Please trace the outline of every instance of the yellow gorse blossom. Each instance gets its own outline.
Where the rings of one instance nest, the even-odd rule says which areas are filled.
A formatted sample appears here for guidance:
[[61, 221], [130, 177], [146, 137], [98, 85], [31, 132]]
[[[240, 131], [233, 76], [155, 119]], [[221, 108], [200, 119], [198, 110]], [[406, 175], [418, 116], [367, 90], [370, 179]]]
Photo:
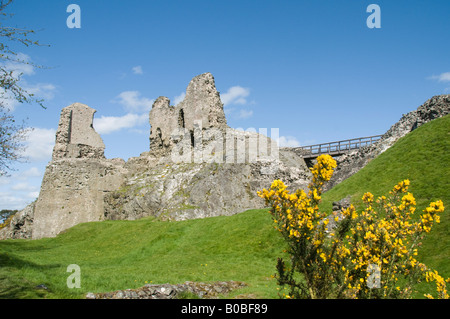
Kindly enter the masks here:
[[372, 203], [373, 201], [374, 195], [369, 192], [367, 192], [363, 195], [362, 200], [366, 203]]
[[[418, 240], [423, 234], [430, 231], [434, 223], [439, 223], [440, 215], [445, 209], [442, 201], [433, 202], [424, 210], [418, 221], [413, 221], [412, 217], [415, 211], [416, 201], [412, 193], [407, 192], [411, 182], [407, 179], [400, 182], [389, 192], [390, 196], [379, 196], [375, 202], [373, 193], [365, 192], [362, 198], [365, 207], [361, 212], [352, 205], [340, 212], [341, 218], [320, 211], [318, 207], [324, 183], [330, 180], [336, 167], [336, 162], [330, 155], [322, 155], [317, 158], [317, 164], [310, 168], [313, 176], [308, 192], [302, 189], [291, 193], [281, 180], [275, 180], [268, 190], [264, 189], [258, 193], [271, 208], [270, 212], [274, 222], [274, 226], [284, 237], [288, 245], [287, 253], [292, 257], [290, 267], [280, 258], [277, 265], [278, 283], [282, 285], [290, 285], [289, 297], [324, 298], [332, 297], [343, 298], [405, 298], [413, 291], [409, 285], [402, 288], [399, 284], [399, 277], [407, 278], [406, 283], [410, 281], [425, 273], [427, 281], [436, 281], [438, 297], [448, 298], [444, 279], [416, 259]], [[371, 289], [367, 283], [375, 274], [379, 284], [379, 289]], [[296, 272], [300, 273], [304, 279], [301, 283], [293, 280]], [[337, 226], [331, 232], [328, 227], [331, 218]], [[376, 274], [370, 273], [375, 268]]]
[[[434, 271], [430, 271], [426, 272], [425, 276], [427, 282], [434, 281], [436, 282], [436, 288], [438, 295], [439, 299], [449, 299], [449, 297], [446, 286], [446, 282], [443, 277], [440, 276], [436, 270]], [[424, 295], [429, 299], [433, 299], [433, 297], [429, 294]], [[450, 281], [450, 279], [447, 279], [447, 282]]]

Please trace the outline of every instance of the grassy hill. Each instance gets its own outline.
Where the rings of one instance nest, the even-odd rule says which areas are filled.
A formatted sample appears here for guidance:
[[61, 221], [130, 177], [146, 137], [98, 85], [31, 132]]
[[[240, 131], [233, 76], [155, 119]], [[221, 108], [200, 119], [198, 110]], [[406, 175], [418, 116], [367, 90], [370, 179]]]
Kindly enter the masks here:
[[[140, 287], [147, 283], [180, 283], [186, 281], [221, 281], [234, 280], [246, 282], [249, 286], [234, 292], [227, 297], [238, 295], [266, 298], [277, 298], [277, 288], [275, 280], [269, 277], [275, 273], [276, 258], [281, 255], [284, 245], [278, 233], [273, 229], [270, 216], [266, 210], [252, 210], [237, 215], [176, 222], [171, 222], [148, 218], [135, 221], [108, 221], [80, 224], [53, 238], [37, 240], [14, 240], [0, 241], [0, 298], [82, 298], [88, 292], [101, 292]], [[411, 190], [417, 199], [419, 210], [423, 209], [431, 200], [442, 199], [447, 208], [441, 219], [441, 223], [435, 227], [424, 242], [419, 260], [435, 268], [444, 276], [450, 277], [449, 256], [449, 242], [450, 208], [449, 183], [450, 117], [446, 116], [422, 126], [398, 141], [395, 145], [371, 162], [362, 170], [323, 195], [322, 209], [330, 211], [332, 201], [339, 200], [351, 194], [356, 203], [367, 190], [377, 195], [385, 194], [399, 181], [409, 177], [411, 181]], [[66, 282], [68, 275], [67, 268], [71, 263], [81, 266], [81, 289], [67, 289]], [[35, 289], [41, 283], [47, 286], [49, 290]]]
[[[235, 292], [235, 294], [252, 294], [256, 297], [269, 298], [277, 298], [276, 282], [269, 277], [275, 273], [276, 259], [283, 249], [283, 243], [279, 235], [272, 227], [270, 216], [266, 210], [253, 210], [229, 217], [220, 217], [174, 222], [160, 221], [156, 219], [148, 218], [135, 221], [109, 221], [80, 224], [54, 238], [35, 240], [10, 240], [0, 242], [0, 298], [74, 298], [83, 297], [86, 292], [102, 292], [141, 287], [147, 283], [181, 283], [187, 281], [223, 281], [234, 280], [247, 282], [250, 286]], [[81, 289], [68, 289], [66, 285], [67, 277], [71, 274], [66, 272], [68, 264], [78, 264], [81, 269]], [[48, 291], [34, 289], [38, 284], [46, 284]]]
[[389, 149], [367, 164], [364, 168], [323, 195], [320, 209], [331, 211], [332, 202], [342, 199], [348, 195], [352, 195], [352, 202], [361, 204], [361, 197], [365, 192], [370, 191], [376, 196], [387, 195], [394, 185], [401, 180], [409, 179], [411, 183], [409, 191], [414, 194], [417, 204], [416, 217], [433, 201], [440, 199], [444, 202], [445, 210], [441, 217], [441, 223], [436, 225], [423, 241], [423, 245], [419, 251], [419, 260], [428, 266], [434, 268], [446, 278], [450, 277], [450, 115], [432, 121], [422, 126], [400, 139]]

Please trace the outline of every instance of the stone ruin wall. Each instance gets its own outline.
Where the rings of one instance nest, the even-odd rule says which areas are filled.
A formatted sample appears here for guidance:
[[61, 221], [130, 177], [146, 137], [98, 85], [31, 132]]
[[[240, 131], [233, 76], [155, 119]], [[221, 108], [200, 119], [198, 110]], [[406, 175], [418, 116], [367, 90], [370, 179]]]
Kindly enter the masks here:
[[97, 221], [102, 219], [104, 206], [103, 199], [105, 193], [117, 189], [123, 181], [123, 167], [124, 161], [118, 160], [107, 160], [104, 156], [105, 146], [100, 136], [93, 128], [93, 118], [95, 110], [81, 103], [75, 103], [62, 109], [52, 156], [52, 160], [46, 168], [39, 196], [34, 206], [34, 217], [32, 233], [32, 238], [52, 237], [57, 235], [60, 231], [71, 227], [82, 222]]
[[[106, 159], [104, 155], [105, 146], [100, 136], [92, 126], [95, 110], [81, 103], [76, 103], [62, 109], [51, 162], [47, 166], [38, 199], [14, 216], [10, 226], [0, 230], [0, 238], [34, 238], [53, 237], [65, 230], [80, 223], [110, 219], [134, 219], [150, 216], [177, 220], [235, 214], [245, 210], [265, 206], [255, 191], [269, 187], [273, 179], [282, 179], [291, 189], [306, 188], [312, 176], [298, 148], [273, 148], [274, 142], [269, 138], [256, 133], [237, 131], [228, 127], [219, 93], [216, 89], [213, 77], [209, 72], [196, 77], [189, 83], [184, 100], [175, 106], [171, 106], [168, 98], [160, 97], [155, 101], [149, 114], [150, 128], [150, 151], [125, 161], [121, 159]], [[434, 96], [417, 109], [405, 115], [375, 144], [336, 158], [339, 164], [328, 189], [355, 173], [400, 138], [424, 123], [450, 113], [450, 95]], [[201, 162], [190, 161], [177, 163], [173, 161], [173, 154], [181, 150], [195, 151], [196, 144], [203, 148], [197, 150], [211, 155], [203, 158]], [[250, 157], [252, 145], [257, 145], [258, 151], [263, 154], [254, 161]], [[245, 161], [239, 163], [237, 153], [244, 147]], [[266, 156], [272, 149], [277, 149], [276, 157]], [[225, 139], [217, 141], [217, 135], [207, 132], [215, 132]]]
[[[96, 111], [84, 104], [76, 103], [62, 109], [51, 161], [46, 168], [38, 199], [18, 214], [9, 228], [0, 233], [0, 238], [33, 238], [54, 237], [62, 231], [80, 223], [110, 219], [135, 219], [151, 215], [176, 220], [235, 214], [251, 208], [263, 208], [264, 202], [256, 195], [256, 191], [269, 186], [273, 179], [279, 177], [296, 188], [306, 186], [310, 178], [310, 173], [301, 157], [287, 151], [277, 154], [277, 158], [263, 156], [253, 161], [249, 161], [250, 140], [257, 141], [258, 146], [265, 145], [269, 154], [276, 144], [269, 138], [256, 133], [236, 131], [228, 127], [219, 93], [216, 89], [213, 77], [209, 72], [196, 77], [189, 83], [184, 100], [176, 106], [171, 106], [168, 98], [160, 97], [155, 101], [149, 114], [150, 128], [150, 150], [126, 162], [121, 159], [106, 159], [104, 155], [105, 146], [100, 136], [93, 128], [93, 116]], [[201, 162], [173, 163], [174, 150], [195, 151], [194, 147], [205, 154]], [[231, 155], [234, 161], [238, 156], [243, 147], [245, 158], [243, 162], [228, 161]], [[228, 141], [216, 138], [227, 136]]]

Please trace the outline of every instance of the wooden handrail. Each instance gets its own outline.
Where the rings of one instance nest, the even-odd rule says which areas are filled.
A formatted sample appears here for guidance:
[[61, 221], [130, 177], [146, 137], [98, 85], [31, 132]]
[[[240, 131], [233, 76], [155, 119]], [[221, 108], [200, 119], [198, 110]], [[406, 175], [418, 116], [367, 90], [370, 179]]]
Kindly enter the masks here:
[[306, 157], [314, 157], [323, 154], [331, 153], [335, 155], [344, 153], [344, 152], [352, 150], [361, 148], [361, 147], [370, 145], [374, 143], [380, 139], [382, 135], [377, 135], [373, 136], [363, 137], [345, 140], [331, 142], [304, 146], [299, 147], [311, 153], [306, 155]]

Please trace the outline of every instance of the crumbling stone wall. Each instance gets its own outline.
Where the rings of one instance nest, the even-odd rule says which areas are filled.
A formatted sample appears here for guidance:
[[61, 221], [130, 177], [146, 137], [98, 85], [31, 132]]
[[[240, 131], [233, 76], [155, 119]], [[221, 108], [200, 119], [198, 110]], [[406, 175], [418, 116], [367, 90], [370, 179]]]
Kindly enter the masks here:
[[[282, 179], [291, 190], [306, 188], [311, 178], [311, 174], [299, 152], [289, 148], [273, 148], [275, 144], [271, 138], [255, 132], [244, 132], [231, 129], [227, 125], [219, 92], [215, 88], [214, 79], [209, 72], [194, 78], [187, 87], [185, 99], [176, 106], [171, 106], [168, 98], [160, 97], [155, 101], [148, 117], [151, 125], [150, 150], [126, 162], [121, 159], [104, 159], [104, 142], [93, 128], [92, 123], [95, 110], [81, 103], [72, 104], [62, 110], [51, 161], [47, 166], [37, 201], [18, 214], [8, 229], [2, 229], [0, 238], [33, 238], [52, 237], [79, 223], [109, 219], [135, 219], [147, 216], [156, 216], [176, 220], [236, 214], [250, 208], [263, 208], [264, 201], [256, 195], [256, 191], [269, 187], [274, 179]], [[445, 95], [432, 98], [416, 110], [407, 114], [387, 132], [378, 143], [338, 158], [339, 165], [332, 180], [336, 184], [361, 168], [368, 162], [393, 144], [397, 139], [426, 122], [449, 113], [450, 95]], [[195, 155], [185, 162], [176, 162], [173, 156], [180, 149], [191, 151]], [[202, 157], [195, 156], [201, 150]], [[276, 150], [275, 155], [269, 150]]]
[[[167, 155], [172, 149], [174, 143], [182, 139], [173, 135], [181, 135], [183, 140], [187, 140], [194, 147], [195, 131], [200, 123], [202, 130], [207, 130], [212, 128], [219, 129], [223, 131], [228, 128], [223, 108], [223, 104], [220, 99], [220, 95], [215, 86], [214, 78], [211, 73], [204, 73], [193, 78], [186, 90], [185, 99], [176, 106], [170, 106], [170, 100], [166, 97], [159, 97], [154, 103], [149, 115], [149, 119], [151, 128], [150, 135], [150, 150], [155, 154], [162, 156]], [[189, 138], [184, 139], [186, 133]]]
[[39, 195], [34, 208], [34, 217], [32, 233], [32, 238], [53, 237], [62, 231], [79, 223], [102, 220], [105, 194], [118, 188], [123, 181], [124, 173], [124, 161], [119, 159], [107, 160], [104, 156], [104, 144], [100, 136], [94, 129], [92, 125], [95, 110], [81, 103], [75, 103], [62, 110], [51, 161], [46, 168]]
[[150, 215], [177, 220], [236, 214], [247, 209], [264, 207], [264, 201], [256, 195], [256, 191], [269, 187], [274, 179], [281, 178], [292, 188], [306, 188], [310, 178], [310, 173], [301, 157], [287, 150], [279, 151], [272, 139], [256, 132], [240, 131], [228, 127], [219, 93], [216, 88], [213, 76], [209, 72], [193, 78], [187, 87], [185, 99], [176, 106], [171, 106], [168, 97], [159, 97], [154, 103], [149, 115], [151, 128], [150, 141], [150, 151], [128, 161], [126, 165], [130, 174], [119, 189], [105, 196], [105, 219], [135, 219]]
[[6, 238], [30, 237], [34, 239], [53, 236], [79, 223], [109, 219], [135, 219], [151, 215], [175, 220], [235, 214], [251, 208], [260, 208], [264, 206], [263, 200], [256, 195], [256, 191], [269, 186], [274, 179], [281, 178], [293, 188], [305, 188], [311, 176], [302, 158], [286, 149], [278, 151], [276, 144], [267, 136], [254, 132], [237, 131], [228, 127], [219, 93], [216, 88], [213, 76], [209, 73], [204, 73], [192, 79], [187, 87], [185, 99], [176, 106], [171, 106], [168, 98], [160, 97], [155, 101], [149, 114], [150, 128], [150, 150], [125, 162], [120, 159], [109, 160], [104, 157], [104, 143], [92, 126], [95, 110], [81, 103], [75, 103], [62, 109], [51, 161], [46, 168], [38, 200], [18, 219], [17, 225], [11, 225], [10, 231], [1, 232]]
[[95, 110], [81, 103], [75, 103], [62, 109], [56, 136], [55, 144], [52, 156], [53, 159], [66, 158], [104, 158], [104, 152], [105, 146], [99, 134], [95, 132], [92, 124]]

